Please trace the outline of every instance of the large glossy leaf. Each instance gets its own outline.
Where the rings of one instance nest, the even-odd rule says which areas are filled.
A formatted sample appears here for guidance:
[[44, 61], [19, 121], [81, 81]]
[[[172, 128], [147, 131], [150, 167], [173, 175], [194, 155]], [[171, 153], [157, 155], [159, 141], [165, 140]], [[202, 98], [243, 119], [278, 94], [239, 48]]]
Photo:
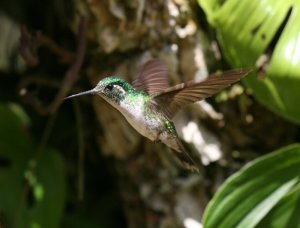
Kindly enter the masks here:
[[0, 210], [1, 218], [8, 227], [47, 227], [51, 228], [58, 227], [64, 206], [65, 198], [65, 178], [62, 158], [56, 151], [48, 149], [42, 152], [40, 158], [36, 164], [36, 169], [33, 171], [29, 168], [35, 156], [36, 150], [36, 145], [30, 137], [23, 123], [24, 121], [21, 116], [16, 114], [16, 109], [6, 105], [0, 105], [0, 199]]
[[300, 226], [300, 218], [299, 214], [300, 210], [300, 188], [299, 184], [296, 188], [287, 195], [280, 200], [280, 201], [263, 220], [259, 223], [257, 227], [260, 228], [268, 227], [277, 228], [288, 227], [299, 228]]
[[227, 180], [220, 189], [209, 204], [205, 212], [203, 220], [204, 227], [211, 228], [215, 227], [222, 228], [236, 227], [247, 228], [259, 226], [262, 227], [299, 227], [300, 225], [294, 226], [290, 225], [298, 223], [300, 211], [299, 201], [300, 161], [300, 145], [296, 144], [284, 148], [266, 156], [260, 158], [250, 163], [241, 170]]
[[300, 97], [299, 89], [300, 85], [300, 28], [299, 24], [300, 18], [300, 1], [292, 0], [230, 0], [197, 0], [205, 12], [210, 23], [217, 29], [219, 41], [226, 59], [235, 67], [254, 66], [258, 58], [265, 53], [271, 56], [269, 63], [269, 67], [265, 79], [260, 81], [254, 73], [243, 80], [253, 91], [258, 100], [275, 112], [298, 124], [300, 123], [300, 107], [298, 104]]

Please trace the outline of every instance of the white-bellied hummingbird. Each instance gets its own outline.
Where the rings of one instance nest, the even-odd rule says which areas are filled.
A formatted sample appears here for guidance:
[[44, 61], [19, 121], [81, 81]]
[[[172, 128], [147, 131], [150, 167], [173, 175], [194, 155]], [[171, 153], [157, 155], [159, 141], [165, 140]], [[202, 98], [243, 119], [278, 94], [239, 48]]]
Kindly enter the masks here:
[[173, 117], [179, 109], [185, 105], [198, 101], [211, 96], [217, 93], [221, 90], [238, 81], [243, 77], [247, 75], [251, 70], [247, 69], [243, 69], [226, 71], [218, 75], [213, 75], [206, 80], [201, 82], [191, 81], [183, 83], [170, 87], [168, 81], [168, 70], [165, 64], [161, 61], [157, 59], [153, 59], [144, 64], [140, 73], [136, 80], [131, 84], [118, 77], [107, 77], [99, 81], [95, 88], [88, 91], [69, 96], [64, 99], [90, 94], [94, 94], [100, 96], [115, 108], [121, 112], [126, 119], [139, 133], [152, 141], [159, 141], [165, 144], [174, 150], [178, 158], [182, 163], [184, 167], [191, 170], [198, 171], [197, 166], [183, 145], [179, 138], [172, 120]]

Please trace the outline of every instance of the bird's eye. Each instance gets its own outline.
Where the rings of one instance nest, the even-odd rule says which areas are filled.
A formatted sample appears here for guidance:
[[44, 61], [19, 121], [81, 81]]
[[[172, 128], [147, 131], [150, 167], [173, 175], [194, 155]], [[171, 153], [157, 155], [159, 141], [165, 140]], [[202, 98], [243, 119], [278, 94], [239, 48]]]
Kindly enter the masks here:
[[112, 91], [111, 90], [113, 89], [113, 85], [111, 84], [110, 84], [106, 86], [105, 89], [106, 90]]

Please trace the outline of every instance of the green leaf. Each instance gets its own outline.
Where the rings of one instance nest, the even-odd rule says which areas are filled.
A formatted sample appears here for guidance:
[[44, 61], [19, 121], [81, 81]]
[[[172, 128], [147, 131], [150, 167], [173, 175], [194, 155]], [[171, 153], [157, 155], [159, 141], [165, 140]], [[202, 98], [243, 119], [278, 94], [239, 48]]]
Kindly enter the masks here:
[[[263, 227], [270, 227], [270, 218], [276, 214], [278, 221], [285, 218], [286, 224], [292, 224], [292, 221], [299, 221], [299, 190], [294, 190], [299, 188], [300, 172], [300, 145], [296, 144], [281, 149], [273, 153], [255, 160], [246, 166], [227, 180], [216, 194], [209, 204], [205, 212], [203, 220], [204, 227], [216, 227], [220, 228], [237, 227], [247, 228], [254, 227], [262, 222], [266, 225]], [[289, 207], [289, 212], [280, 214], [278, 212], [282, 211], [281, 207]], [[289, 199], [289, 203], [282, 200]], [[281, 226], [284, 227], [292, 227], [290, 226]], [[287, 220], [287, 213], [289, 216]]]
[[30, 169], [35, 160], [36, 146], [25, 127], [27, 122], [20, 114], [20, 108], [16, 109], [15, 106], [0, 104], [0, 181], [1, 185], [0, 192], [0, 213], [7, 223], [8, 227], [54, 227], [58, 228], [64, 207], [65, 199], [65, 178], [63, 161], [60, 155], [54, 150], [48, 149], [42, 152], [35, 169]]
[[277, 228], [288, 227], [299, 228], [300, 226], [300, 218], [299, 214], [300, 208], [300, 188], [299, 184], [296, 188], [287, 195], [280, 200], [280, 201], [264, 219], [259, 223], [257, 227], [259, 228], [270, 227]]
[[299, 24], [300, 18], [300, 1], [292, 0], [246, 0], [242, 1], [238, 0], [197, 0], [205, 12], [209, 21], [217, 30], [218, 39], [226, 59], [235, 67], [254, 66], [258, 58], [267, 52], [271, 57], [265, 80], [258, 79], [256, 74], [247, 77], [243, 80], [253, 91], [257, 99], [266, 106], [278, 114], [296, 123], [300, 124], [300, 107], [298, 103], [300, 96], [299, 90], [300, 84], [300, 28]]

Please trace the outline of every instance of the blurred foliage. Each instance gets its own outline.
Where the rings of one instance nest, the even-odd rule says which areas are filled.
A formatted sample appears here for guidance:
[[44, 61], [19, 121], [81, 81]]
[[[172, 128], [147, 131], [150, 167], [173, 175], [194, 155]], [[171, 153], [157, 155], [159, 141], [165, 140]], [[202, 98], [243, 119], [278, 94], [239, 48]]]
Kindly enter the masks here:
[[8, 222], [7, 227], [57, 227], [60, 223], [65, 203], [65, 195], [66, 187], [64, 165], [61, 156], [55, 150], [47, 149], [39, 150], [27, 131], [27, 126], [28, 118], [20, 108], [14, 105], [8, 105], [0, 104], [0, 182], [6, 184], [2, 184], [0, 190], [0, 211], [2, 215], [2, 219]]
[[[118, 227], [118, 224], [124, 224], [121, 216], [119, 201], [108, 174], [98, 172], [98, 167], [105, 168], [105, 164], [96, 161], [100, 160], [93, 157], [85, 164], [89, 166], [86, 171], [86, 179], [84, 185], [88, 195], [84, 196], [84, 202], [80, 203], [78, 197], [78, 191], [77, 184], [78, 174], [76, 168], [77, 163], [76, 152], [68, 145], [60, 146], [60, 149], [67, 148], [68, 152], [64, 154], [64, 160], [72, 159], [69, 163], [64, 163], [61, 154], [57, 151], [49, 148], [41, 149], [41, 145], [36, 143], [32, 137], [38, 138], [35, 133], [39, 121], [36, 116], [28, 116], [25, 111], [18, 105], [13, 103], [5, 104], [1, 103], [0, 108], [0, 181], [2, 183], [0, 189], [0, 226], [9, 227], [60, 227], [61, 223], [64, 227]], [[57, 126], [52, 130], [56, 136], [49, 144], [56, 145], [61, 144], [65, 134], [68, 134], [68, 130], [63, 132]], [[58, 125], [65, 123], [72, 124], [63, 118], [58, 116], [57, 121]], [[106, 179], [105, 186], [100, 182]], [[69, 178], [66, 177], [66, 168]], [[75, 152], [75, 156], [71, 154]], [[114, 220], [115, 217], [119, 219]]]
[[197, 0], [205, 12], [209, 22], [217, 31], [217, 35], [224, 55], [233, 67], [241, 67], [259, 65], [262, 69], [260, 80], [255, 73], [243, 80], [247, 86], [252, 89], [258, 100], [276, 113], [295, 123], [300, 123], [300, 106], [298, 105], [300, 97], [299, 89], [300, 85], [300, 42], [299, 38], [300, 30], [299, 24], [300, 16], [300, 2], [295, 0], [266, 0], [268, 1], [254, 0], [243, 1], [235, 0]]
[[241, 227], [245, 228], [258, 227], [299, 227], [300, 179], [300, 144], [295, 144], [281, 149], [270, 154], [255, 160], [249, 163], [243, 168], [230, 177], [222, 186], [210, 202], [206, 210], [203, 221], [204, 227], [218, 227], [222, 228], [233, 227]]
[[[52, 116], [43, 116], [23, 101], [21, 101], [19, 92], [21, 87], [26, 87], [27, 91], [37, 97], [41, 97], [40, 103], [46, 105], [56, 94], [61, 85], [61, 79], [68, 68], [67, 64], [62, 64], [57, 57], [44, 48], [38, 49], [37, 54], [41, 63], [36, 67], [26, 67], [19, 53], [20, 26], [27, 25], [30, 31], [41, 31], [67, 50], [73, 50], [76, 44], [76, 36], [73, 32], [70, 25], [74, 19], [74, 1], [46, 1], [42, 2], [34, 0], [25, 2], [16, 0], [10, 1], [5, 0], [0, 2], [0, 26], [3, 31], [0, 35], [0, 100], [1, 104], [0, 117], [0, 227], [72, 227], [119, 227], [124, 224], [124, 218], [116, 185], [116, 181], [111, 178], [111, 174], [104, 158], [100, 156], [94, 139], [90, 132], [84, 135], [90, 137], [89, 143], [85, 143], [85, 149], [90, 152], [83, 161], [87, 168], [83, 170], [78, 170], [78, 131], [83, 132], [76, 124], [72, 102], [66, 105], [63, 110]], [[97, 132], [93, 111], [90, 105], [83, 105], [84, 112], [83, 118], [90, 120], [84, 125], [91, 131]], [[47, 80], [47, 84], [29, 83], [28, 87], [21, 83], [28, 78]], [[84, 183], [79, 187], [78, 179], [81, 174], [85, 176]], [[85, 189], [81, 202], [78, 195], [79, 188]], [[83, 86], [89, 83], [83, 80]]]

